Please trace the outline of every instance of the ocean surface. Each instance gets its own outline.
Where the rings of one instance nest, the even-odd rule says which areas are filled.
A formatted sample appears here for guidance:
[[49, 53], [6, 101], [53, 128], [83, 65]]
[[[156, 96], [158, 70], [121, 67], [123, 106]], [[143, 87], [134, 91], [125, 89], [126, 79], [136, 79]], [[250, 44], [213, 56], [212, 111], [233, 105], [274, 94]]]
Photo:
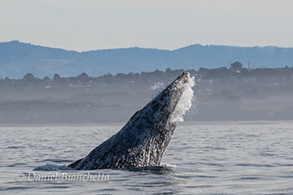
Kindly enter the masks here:
[[162, 166], [128, 170], [108, 170], [78, 171], [67, 169], [66, 165], [86, 155], [94, 148], [119, 130], [121, 126], [116, 125], [102, 126], [67, 126], [35, 127], [0, 127], [0, 194], [117, 194], [275, 194], [293, 194], [293, 123], [264, 123], [252, 124], [209, 124], [193, 125], [179, 124], [163, 157]]

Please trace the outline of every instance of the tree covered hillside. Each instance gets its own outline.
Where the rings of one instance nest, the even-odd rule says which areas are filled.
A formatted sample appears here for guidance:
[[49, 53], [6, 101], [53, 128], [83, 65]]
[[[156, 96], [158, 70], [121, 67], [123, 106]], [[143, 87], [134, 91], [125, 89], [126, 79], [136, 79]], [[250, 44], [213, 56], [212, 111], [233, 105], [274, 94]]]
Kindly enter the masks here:
[[[85, 72], [75, 77], [62, 77], [56, 73], [53, 78], [46, 77], [38, 78], [29, 72], [21, 79], [0, 78], [0, 124], [26, 124], [35, 123], [39, 124], [56, 123], [93, 123], [126, 122], [134, 112], [140, 109], [157, 94], [159, 90], [168, 84], [185, 70], [175, 70], [167, 69], [163, 71], [146, 72], [125, 74], [121, 73], [115, 75], [109, 74], [97, 77], [90, 77]], [[266, 120], [293, 120], [293, 67], [275, 68], [245, 69], [240, 62], [235, 62], [228, 68], [224, 67], [213, 69], [201, 68], [197, 71], [193, 70], [186, 70], [195, 76], [196, 84], [194, 88], [195, 96], [194, 107], [185, 115], [185, 121], [225, 121]]]

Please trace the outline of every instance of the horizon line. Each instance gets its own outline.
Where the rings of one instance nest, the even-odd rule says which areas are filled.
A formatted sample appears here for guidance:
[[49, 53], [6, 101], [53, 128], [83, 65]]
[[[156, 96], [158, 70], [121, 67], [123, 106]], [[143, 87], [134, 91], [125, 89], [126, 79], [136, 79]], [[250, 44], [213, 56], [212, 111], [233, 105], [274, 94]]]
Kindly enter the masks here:
[[196, 43], [184, 46], [174, 49], [164, 49], [148, 47], [135, 46], [127, 47], [114, 48], [102, 49], [98, 49], [82, 51], [73, 50], [57, 47], [52, 46], [35, 44], [30, 42], [25, 42], [17, 40], [10, 40], [12, 41], [0, 42], [0, 44], [4, 43], [5, 44], [15, 42], [23, 44], [27, 44], [29, 45], [42, 47], [54, 49], [59, 49], [71, 52], [84, 53], [88, 52], [101, 51], [110, 50], [129, 49], [146, 49], [153, 50], [170, 51], [170, 52], [194, 46], [211, 47], [211, 46], [218, 47], [226, 47], [245, 48], [270, 48], [270, 47], [274, 48], [289, 49], [293, 49], [293, 45], [292, 47], [276, 46], [272, 45], [260, 46], [240, 46], [234, 45], [208, 44], [204, 44]]

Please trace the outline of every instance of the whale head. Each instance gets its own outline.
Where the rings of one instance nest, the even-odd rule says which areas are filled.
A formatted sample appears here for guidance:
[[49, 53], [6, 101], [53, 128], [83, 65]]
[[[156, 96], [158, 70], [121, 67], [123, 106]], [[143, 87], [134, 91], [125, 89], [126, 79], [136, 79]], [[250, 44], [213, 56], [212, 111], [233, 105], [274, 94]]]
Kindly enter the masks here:
[[70, 167], [83, 170], [107, 168], [126, 168], [152, 166], [159, 166], [164, 152], [170, 141], [178, 122], [182, 120], [182, 115], [190, 108], [193, 92], [191, 88], [194, 83], [188, 72], [185, 72], [177, 78], [143, 108], [135, 113], [121, 130], [93, 150], [84, 158], [69, 165]]

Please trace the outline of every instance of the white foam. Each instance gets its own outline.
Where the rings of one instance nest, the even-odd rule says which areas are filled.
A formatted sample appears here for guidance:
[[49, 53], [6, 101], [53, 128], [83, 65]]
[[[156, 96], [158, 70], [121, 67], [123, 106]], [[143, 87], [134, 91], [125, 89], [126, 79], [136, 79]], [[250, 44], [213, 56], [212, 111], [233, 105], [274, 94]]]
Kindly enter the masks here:
[[33, 169], [35, 171], [53, 171], [68, 170], [73, 170], [72, 168], [68, 167], [65, 165], [48, 164], [44, 164], [46, 165], [39, 166]]
[[195, 78], [194, 76], [189, 79], [189, 82], [183, 85], [183, 93], [174, 111], [171, 116], [171, 122], [175, 122], [176, 123], [185, 121], [183, 117], [186, 112], [187, 111], [191, 108], [193, 99], [194, 92], [193, 92], [192, 88], [195, 84]]
[[164, 166], [172, 168], [176, 168], [178, 166], [176, 165], [165, 163], [161, 163], [161, 166]]

